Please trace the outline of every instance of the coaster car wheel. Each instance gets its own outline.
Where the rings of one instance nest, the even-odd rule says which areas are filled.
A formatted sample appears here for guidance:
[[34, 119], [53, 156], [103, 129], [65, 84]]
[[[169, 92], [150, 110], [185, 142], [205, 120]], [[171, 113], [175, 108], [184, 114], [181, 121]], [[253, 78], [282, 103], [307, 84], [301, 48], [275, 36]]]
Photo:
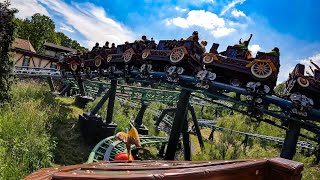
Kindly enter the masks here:
[[132, 48], [127, 50], [126, 50], [123, 55], [124, 62], [126, 63], [126, 64], [131, 62], [132, 59], [134, 54], [135, 54]]
[[147, 58], [150, 54], [150, 50], [145, 50], [144, 52], [143, 50], [142, 57], [143, 60]]
[[205, 55], [203, 58], [203, 63], [208, 64], [212, 63], [214, 59], [213, 57], [209, 55]]
[[95, 65], [96, 67], [100, 67], [102, 61], [102, 57], [100, 56], [96, 56], [95, 59]]
[[185, 52], [184, 48], [177, 48], [173, 49], [170, 55], [170, 61], [174, 64], [176, 64], [182, 61], [185, 56]]
[[111, 62], [112, 58], [112, 55], [108, 55], [107, 58], [107, 62]]
[[72, 71], [76, 71], [78, 68], [78, 67], [77, 63], [72, 63], [71, 62], [70, 67]]
[[254, 63], [251, 67], [251, 72], [254, 77], [260, 79], [266, 79], [270, 77], [272, 73], [272, 69], [269, 63], [265, 62], [258, 62]]
[[310, 84], [308, 79], [302, 77], [298, 77], [297, 80], [297, 82], [300, 86], [305, 88], [309, 86], [309, 84]]

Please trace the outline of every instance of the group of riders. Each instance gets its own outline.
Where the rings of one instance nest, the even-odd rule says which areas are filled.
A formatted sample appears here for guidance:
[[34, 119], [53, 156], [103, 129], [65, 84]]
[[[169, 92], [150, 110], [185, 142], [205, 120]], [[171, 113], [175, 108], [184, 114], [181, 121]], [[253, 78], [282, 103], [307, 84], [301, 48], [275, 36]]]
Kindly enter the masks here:
[[[207, 41], [205, 40], [201, 40], [203, 41], [199, 42], [199, 35], [198, 31], [193, 31], [192, 35], [187, 38], [186, 40], [189, 41], [194, 41], [196, 46], [203, 51], [201, 52], [203, 53], [207, 52], [206, 51]], [[141, 40], [137, 40], [133, 43], [138, 43], [146, 48], [146, 47], [150, 49], [154, 49], [158, 46], [157, 45], [152, 37], [150, 41], [145, 35], [142, 35]], [[252, 37], [252, 33], [248, 40], [242, 42], [241, 38], [238, 44], [236, 44], [232, 47], [239, 49], [247, 51], [247, 54], [246, 59], [251, 59], [252, 57], [251, 53], [248, 49], [249, 44]], [[112, 43], [110, 48], [109, 46], [109, 42], [107, 40], [105, 44], [103, 47], [100, 47], [98, 41], [92, 49], [92, 51], [94, 51], [102, 49], [111, 49], [112, 52], [116, 52], [116, 48], [115, 43]], [[280, 52], [278, 47], [274, 47], [269, 53], [270, 53], [276, 56], [280, 56]], [[169, 45], [170, 47], [168, 48], [172, 49], [178, 45], [178, 41], [177, 40], [173, 40]], [[125, 49], [129, 49], [130, 48], [130, 44], [127, 40], [125, 43]], [[180, 41], [184, 41], [185, 39], [181, 38]]]

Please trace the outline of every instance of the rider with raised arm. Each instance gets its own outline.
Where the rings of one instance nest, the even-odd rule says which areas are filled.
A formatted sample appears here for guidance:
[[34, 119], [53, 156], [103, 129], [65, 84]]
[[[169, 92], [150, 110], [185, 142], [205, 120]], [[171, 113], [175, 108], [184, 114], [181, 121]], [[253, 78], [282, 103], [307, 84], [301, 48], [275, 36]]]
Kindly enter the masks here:
[[243, 42], [242, 43], [242, 39], [239, 40], [239, 44], [234, 45], [234, 47], [238, 47], [245, 50], [248, 50], [248, 47], [252, 37], [252, 35], [251, 33], [249, 39]]

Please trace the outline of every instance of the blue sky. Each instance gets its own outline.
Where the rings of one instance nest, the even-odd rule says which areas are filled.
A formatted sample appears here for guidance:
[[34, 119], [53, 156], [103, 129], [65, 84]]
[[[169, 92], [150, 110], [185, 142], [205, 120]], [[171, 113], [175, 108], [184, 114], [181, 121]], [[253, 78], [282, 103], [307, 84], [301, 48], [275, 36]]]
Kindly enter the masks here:
[[166, 39], [175, 39], [186, 38], [195, 30], [199, 31], [200, 38], [208, 41], [208, 50], [213, 42], [220, 43], [219, 51], [225, 50], [227, 46], [237, 43], [240, 38], [247, 39], [252, 32], [253, 37], [249, 47], [253, 52], [260, 51], [269, 51], [276, 46], [280, 48], [281, 56], [281, 66], [279, 78], [279, 83], [287, 78], [289, 73], [298, 62], [307, 64], [310, 58], [320, 64], [320, 44], [319, 25], [320, 14], [318, 10], [320, 6], [320, 1], [316, 0], [205, 0], [194, 0], [190, 1], [182, 0], [112, 0], [11, 0], [13, 6], [20, 10], [17, 16], [21, 18], [27, 18], [37, 12], [50, 16], [56, 23], [56, 30], [61, 31], [80, 42], [84, 47], [90, 47], [96, 42], [103, 44], [106, 40], [120, 44], [126, 41], [132, 41], [144, 34], [149, 38], [154, 37], [155, 40]]

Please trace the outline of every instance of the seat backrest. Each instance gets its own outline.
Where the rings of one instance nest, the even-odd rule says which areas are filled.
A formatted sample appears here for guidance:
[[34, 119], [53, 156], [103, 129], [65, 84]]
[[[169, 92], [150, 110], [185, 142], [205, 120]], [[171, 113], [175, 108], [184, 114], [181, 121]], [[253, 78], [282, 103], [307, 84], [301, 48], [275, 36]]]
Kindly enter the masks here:
[[219, 46], [219, 44], [215, 43], [213, 43], [211, 48], [209, 52], [212, 53], [213, 53], [217, 54], [217, 50]]
[[301, 64], [297, 64], [294, 69], [293, 71], [294, 75], [298, 75], [298, 74], [303, 76], [305, 71], [305, 65]]
[[173, 41], [171, 40], [160, 40], [158, 46], [157, 44], [157, 48], [155, 49], [160, 50], [169, 50], [170, 46], [170, 43]]
[[314, 72], [314, 79], [318, 81], [320, 81], [320, 71], [317, 69], [315, 69]]
[[231, 46], [228, 46], [226, 51], [225, 55], [230, 58], [236, 58], [236, 57], [238, 50], [238, 49]]
[[141, 48], [140, 43], [132, 43], [131, 46], [133, 49], [139, 50]]
[[117, 48], [116, 54], [120, 54], [124, 52], [125, 50], [125, 46], [127, 45], [122, 44], [124, 45], [118, 45]]
[[187, 40], [183, 42], [183, 45], [189, 52], [192, 51], [195, 46], [193, 41], [187, 41]]
[[271, 53], [261, 52], [257, 52], [256, 58], [259, 59], [268, 59], [272, 60], [279, 61], [279, 56], [275, 55]]

